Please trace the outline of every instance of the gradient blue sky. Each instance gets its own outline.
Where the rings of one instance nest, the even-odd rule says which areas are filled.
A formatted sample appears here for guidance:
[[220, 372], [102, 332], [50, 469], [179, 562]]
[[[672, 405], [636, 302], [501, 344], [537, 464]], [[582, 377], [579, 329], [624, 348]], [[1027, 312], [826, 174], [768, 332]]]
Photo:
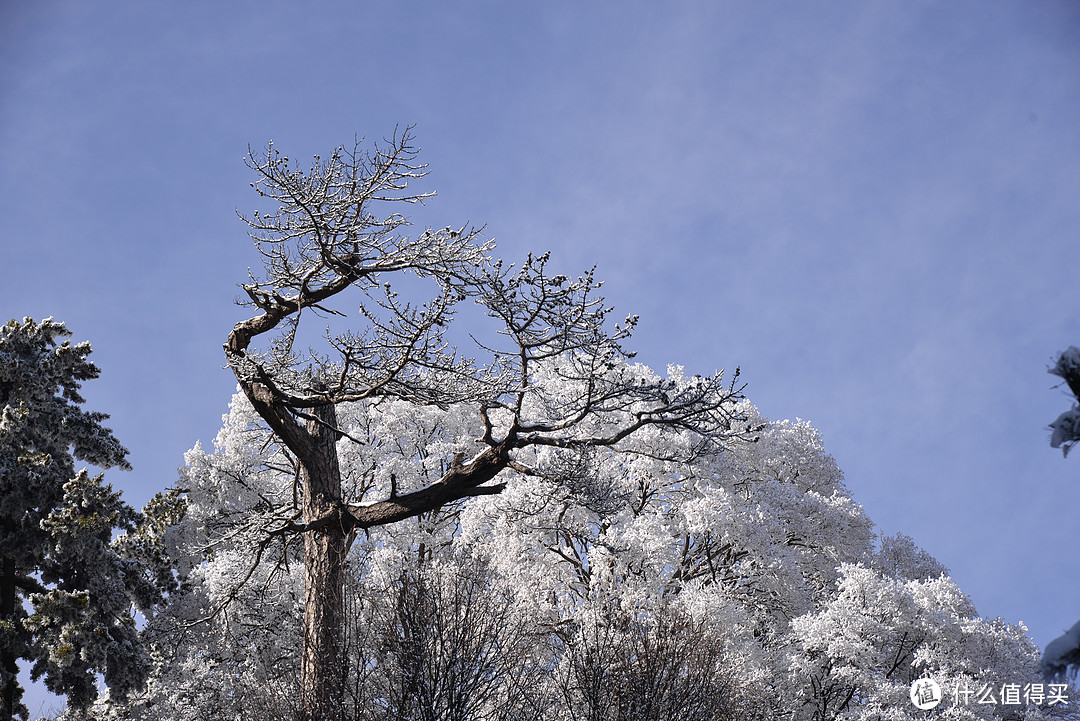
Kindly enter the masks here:
[[769, 418], [810, 418], [845, 472], [852, 493], [886, 534], [903, 530], [947, 565], [982, 614], [1026, 623], [1041, 646], [1080, 618], [1079, 456], [1065, 460], [1047, 445], [1047, 424], [1070, 404], [1045, 371], [1053, 353], [1080, 341], [1077, 270], [1080, 258], [1080, 6], [1070, 2], [824, 3], [636, 2], [72, 2], [0, 0], [0, 315], [58, 318], [93, 346], [103, 377], [85, 387], [90, 407], [109, 413], [136, 469], [107, 475], [137, 505], [174, 480], [185, 449], [212, 441], [234, 386], [220, 347], [241, 311], [232, 304], [248, 266], [259, 262], [234, 211], [255, 207], [243, 154], [269, 140], [297, 159], [413, 122], [437, 198], [413, 216], [418, 225], [485, 224], [507, 260], [550, 249], [556, 269], [573, 274], [595, 264], [616, 309], [643, 317], [635, 343], [641, 360], [659, 369], [674, 361], [700, 373], [741, 365], [751, 398]]

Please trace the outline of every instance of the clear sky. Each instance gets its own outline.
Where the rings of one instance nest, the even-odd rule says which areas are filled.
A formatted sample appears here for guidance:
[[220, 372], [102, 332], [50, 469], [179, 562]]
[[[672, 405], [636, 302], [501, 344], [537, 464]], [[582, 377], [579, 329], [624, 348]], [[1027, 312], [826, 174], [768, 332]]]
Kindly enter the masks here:
[[1040, 646], [1080, 619], [1080, 460], [1049, 449], [1047, 424], [1070, 404], [1045, 370], [1054, 353], [1080, 341], [1080, 6], [1072, 2], [537, 2], [75, 2], [0, 0], [0, 316], [54, 316], [91, 344], [103, 377], [85, 387], [90, 407], [107, 413], [136, 470], [107, 476], [136, 506], [175, 480], [183, 452], [199, 440], [211, 444], [234, 386], [220, 347], [242, 312], [232, 303], [256, 256], [235, 213], [256, 206], [243, 155], [271, 140], [290, 157], [306, 158], [362, 136], [378, 138], [411, 123], [431, 172], [423, 186], [440, 194], [413, 217], [420, 227], [484, 223], [508, 261], [549, 249], [557, 271], [574, 274], [595, 264], [617, 311], [640, 313], [639, 359], [658, 369], [675, 362], [698, 374], [741, 365], [750, 399], [770, 418], [810, 418], [844, 471], [852, 494], [885, 533], [906, 532], [944, 563], [983, 615], [1025, 622]]

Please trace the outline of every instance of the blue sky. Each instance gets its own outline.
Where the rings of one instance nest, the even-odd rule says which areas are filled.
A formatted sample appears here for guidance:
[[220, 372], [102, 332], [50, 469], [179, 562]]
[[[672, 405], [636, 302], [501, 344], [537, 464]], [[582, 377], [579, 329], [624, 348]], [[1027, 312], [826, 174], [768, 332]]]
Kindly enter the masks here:
[[769, 418], [810, 418], [845, 472], [851, 492], [885, 533], [906, 532], [949, 567], [982, 614], [1026, 623], [1041, 646], [1080, 619], [1079, 462], [1048, 448], [1046, 425], [1070, 403], [1044, 371], [1054, 353], [1080, 341], [1076, 272], [1080, 261], [1080, 7], [1069, 2], [726, 3], [272, 2], [45, 2], [0, 2], [0, 315], [58, 318], [93, 346], [103, 377], [85, 387], [90, 407], [109, 413], [136, 470], [107, 476], [136, 505], [174, 481], [185, 449], [212, 441], [234, 385], [220, 350], [229, 329], [243, 315], [232, 301], [256, 256], [235, 213], [256, 206], [243, 155], [271, 140], [290, 157], [306, 158], [363, 135], [376, 139], [412, 123], [438, 197], [413, 215], [418, 226], [484, 224], [507, 260], [550, 249], [554, 266], [569, 275], [596, 264], [610, 302], [643, 318], [634, 343], [640, 359], [658, 369], [675, 362], [701, 374], [741, 365], [749, 396]]

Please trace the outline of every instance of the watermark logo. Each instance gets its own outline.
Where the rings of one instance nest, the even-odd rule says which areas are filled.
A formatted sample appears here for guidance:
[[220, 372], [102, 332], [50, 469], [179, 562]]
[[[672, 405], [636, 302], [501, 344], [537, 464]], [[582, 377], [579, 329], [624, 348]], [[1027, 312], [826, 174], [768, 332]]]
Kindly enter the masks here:
[[929, 710], [934, 708], [940, 704], [942, 700], [942, 690], [938, 683], [932, 679], [928, 678], [916, 679], [911, 685], [909, 695], [912, 702], [919, 710]]
[[[982, 684], [977, 687], [970, 686], [966, 681], [959, 681], [951, 691], [953, 706], [981, 705], [1002, 706], [1044, 706], [1067, 705], [1069, 701], [1067, 684], [1017, 683], [1004, 683], [997, 687], [986, 684]], [[921, 710], [930, 710], [942, 703], [944, 696], [941, 686], [932, 678], [924, 677], [915, 680], [911, 685], [909, 695], [912, 705]]]

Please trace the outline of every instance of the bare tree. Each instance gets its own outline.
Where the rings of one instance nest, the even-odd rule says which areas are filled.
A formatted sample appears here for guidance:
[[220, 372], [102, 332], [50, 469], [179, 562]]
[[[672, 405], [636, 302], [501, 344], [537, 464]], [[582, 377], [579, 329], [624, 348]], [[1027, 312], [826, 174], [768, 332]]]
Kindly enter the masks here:
[[412, 565], [401, 569], [391, 588], [363, 600], [370, 608], [366, 638], [355, 645], [365, 658], [353, 668], [375, 670], [366, 687], [354, 689], [358, 719], [396, 719], [426, 721], [503, 721], [516, 718], [542, 718], [534, 712], [532, 687], [543, 685], [548, 634], [515, 605], [513, 595], [483, 563], [468, 557], [456, 557], [449, 563]]
[[613, 719], [620, 721], [725, 721], [736, 718], [754, 719], [767, 717], [765, 700], [751, 701], [735, 680], [721, 644], [702, 623], [696, 623], [680, 610], [667, 605], [639, 614], [613, 604], [598, 606], [594, 622], [563, 630], [563, 663], [556, 678], [566, 718], [594, 721]]
[[[271, 146], [264, 154], [249, 153], [248, 165], [258, 175], [253, 187], [277, 208], [245, 217], [264, 263], [264, 274], [242, 285], [253, 315], [234, 326], [224, 347], [229, 364], [249, 401], [300, 466], [300, 494], [285, 523], [266, 531], [267, 538], [302, 535], [304, 541], [305, 589], [304, 645], [301, 668], [302, 705], [305, 718], [329, 718], [341, 707], [344, 563], [356, 531], [399, 521], [468, 497], [500, 493], [507, 481], [504, 473], [539, 474], [521, 453], [533, 446], [577, 451], [595, 446], [619, 450], [622, 441], [645, 426], [700, 431], [699, 452], [724, 441], [740, 391], [717, 375], [690, 379], [643, 379], [622, 361], [631, 356], [622, 347], [637, 318], [612, 325], [591, 270], [575, 280], [546, 272], [547, 255], [529, 256], [518, 269], [490, 259], [491, 244], [479, 242], [477, 229], [424, 231], [412, 239], [404, 233], [407, 221], [393, 206], [421, 202], [431, 194], [412, 193], [408, 185], [425, 174], [407, 129], [364, 152], [359, 142], [302, 171]], [[336, 443], [347, 436], [337, 423], [336, 403], [391, 397], [419, 404], [470, 404], [484, 426], [475, 455], [448, 459], [445, 473], [432, 484], [403, 493], [393, 486], [383, 498], [344, 499]], [[475, 351], [489, 358], [482, 364], [460, 354], [445, 337], [457, 309], [471, 300], [498, 324], [498, 341], [477, 343]], [[298, 351], [302, 317], [346, 316], [339, 303], [349, 289], [358, 301], [360, 330], [326, 331], [324, 350]], [[416, 283], [405, 278], [417, 278], [433, 291], [425, 302], [404, 300], [390, 283]], [[269, 337], [261, 351], [252, 344], [261, 336]], [[562, 386], [552, 393], [552, 378]]]

